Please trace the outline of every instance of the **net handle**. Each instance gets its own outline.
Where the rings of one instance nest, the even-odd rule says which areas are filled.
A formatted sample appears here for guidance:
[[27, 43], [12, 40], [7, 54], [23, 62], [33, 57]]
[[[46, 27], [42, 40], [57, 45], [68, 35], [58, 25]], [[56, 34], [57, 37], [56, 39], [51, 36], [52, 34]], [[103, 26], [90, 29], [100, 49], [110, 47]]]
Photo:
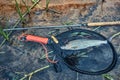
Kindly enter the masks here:
[[120, 25], [120, 21], [116, 21], [114, 22], [95, 22], [89, 23], [86, 25], [91, 26], [107, 26], [110, 25], [108, 26], [115, 25]]

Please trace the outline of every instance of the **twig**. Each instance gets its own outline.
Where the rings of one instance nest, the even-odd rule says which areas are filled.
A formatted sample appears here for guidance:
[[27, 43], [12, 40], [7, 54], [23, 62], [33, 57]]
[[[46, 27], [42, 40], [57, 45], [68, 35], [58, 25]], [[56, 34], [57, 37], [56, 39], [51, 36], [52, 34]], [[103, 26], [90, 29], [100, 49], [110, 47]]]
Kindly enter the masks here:
[[114, 38], [119, 35], [120, 35], [120, 32], [116, 33], [109, 38], [110, 41], [114, 40], [112, 39]]
[[[120, 50], [120, 43], [119, 43], [117, 51], [118, 53]], [[120, 35], [119, 38], [120, 40]]]
[[33, 74], [34, 74], [41, 71], [50, 67], [49, 65], [48, 65], [44, 67], [36, 70], [26, 75], [24, 75], [24, 77], [19, 80], [23, 80], [27, 78], [28, 76], [29, 78], [29, 80], [31, 80]]
[[[45, 55], [46, 54], [42, 55], [43, 56], [39, 59], [43, 59], [46, 58]], [[50, 51], [50, 52], [47, 53], [49, 54], [54, 53], [52, 52], [54, 51]], [[50, 57], [50, 56], [49, 55], [49, 57]]]
[[77, 71], [77, 75], [76, 80], [79, 80], [79, 76], [78, 78], [79, 73]]
[[120, 43], [117, 50], [118, 53], [120, 50]]
[[96, 31], [98, 29], [102, 27], [100, 26], [98, 27], [93, 29], [92, 31]]
[[[41, 8], [39, 4], [37, 4], [38, 8]], [[36, 1], [37, 0], [33, 0], [31, 1], [35, 3]]]
[[[35, 2], [29, 9], [30, 10], [28, 10], [21, 16], [24, 17], [29, 13], [29, 12], [39, 1], [39, 0]], [[22, 19], [20, 18], [19, 18], [13, 27], [14, 28], [19, 24]], [[4, 39], [0, 45], [0, 49], [2, 46], [6, 41], [6, 39]], [[12, 32], [11, 30], [8, 34], [8, 36], [10, 36]]]

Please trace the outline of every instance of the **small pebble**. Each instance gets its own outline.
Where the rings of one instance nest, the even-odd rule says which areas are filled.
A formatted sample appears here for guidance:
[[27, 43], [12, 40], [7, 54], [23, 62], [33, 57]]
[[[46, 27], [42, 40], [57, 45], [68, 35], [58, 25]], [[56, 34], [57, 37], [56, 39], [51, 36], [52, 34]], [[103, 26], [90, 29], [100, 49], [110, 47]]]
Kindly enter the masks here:
[[39, 11], [36, 11], [35, 14], [37, 15], [39, 15], [43, 12]]

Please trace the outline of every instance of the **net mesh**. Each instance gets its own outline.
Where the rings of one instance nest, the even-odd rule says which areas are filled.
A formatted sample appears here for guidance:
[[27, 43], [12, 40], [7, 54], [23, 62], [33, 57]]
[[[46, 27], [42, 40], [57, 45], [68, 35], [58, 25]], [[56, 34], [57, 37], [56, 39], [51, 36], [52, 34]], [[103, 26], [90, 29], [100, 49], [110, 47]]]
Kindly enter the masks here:
[[[65, 62], [69, 65], [76, 68], [83, 70], [95, 72], [98, 71], [105, 69], [111, 64], [113, 57], [113, 51], [110, 45], [108, 44], [101, 44], [103, 45], [99, 45], [90, 47], [84, 49], [74, 50], [66, 50], [62, 49], [60, 53], [60, 54], [64, 59]], [[100, 40], [105, 41], [106, 39], [102, 36], [98, 34], [91, 31], [83, 30], [73, 30], [71, 31], [65, 32], [57, 36], [56, 36], [59, 41], [59, 42], [58, 46], [60, 47], [65, 45], [71, 41], [75, 40], [79, 40], [77, 39], [82, 40], [82, 39], [89, 40]], [[79, 44], [80, 44], [83, 42], [79, 43], [78, 44], [78, 46], [82, 46], [80, 45]], [[92, 43], [95, 44], [95, 42]], [[56, 46], [55, 48], [57, 48]]]

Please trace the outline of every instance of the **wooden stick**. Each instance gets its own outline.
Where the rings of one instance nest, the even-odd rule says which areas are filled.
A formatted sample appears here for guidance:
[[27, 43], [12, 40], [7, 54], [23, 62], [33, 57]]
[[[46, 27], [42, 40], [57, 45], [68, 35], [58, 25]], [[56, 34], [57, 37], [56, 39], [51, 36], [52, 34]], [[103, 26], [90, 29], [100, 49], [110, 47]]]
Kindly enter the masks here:
[[107, 26], [116, 25], [120, 25], [120, 21], [116, 21], [114, 22], [96, 22], [86, 24], [89, 26]]

